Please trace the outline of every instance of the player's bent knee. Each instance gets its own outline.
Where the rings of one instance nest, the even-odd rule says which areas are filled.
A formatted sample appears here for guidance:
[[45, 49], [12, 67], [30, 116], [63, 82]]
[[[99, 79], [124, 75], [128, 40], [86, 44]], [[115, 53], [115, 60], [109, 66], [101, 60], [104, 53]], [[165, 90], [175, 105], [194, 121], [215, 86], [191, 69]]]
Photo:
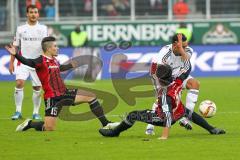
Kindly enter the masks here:
[[47, 131], [54, 131], [55, 129], [55, 127], [53, 126], [48, 125], [44, 125], [44, 130]]
[[56, 117], [46, 116], [45, 117], [44, 126], [44, 130], [47, 131], [54, 131], [55, 130], [56, 122]]
[[190, 89], [195, 89], [199, 90], [200, 86], [200, 82], [198, 80], [194, 79], [190, 79], [187, 83], [187, 88]]
[[193, 84], [193, 89], [199, 89], [200, 87], [200, 82], [199, 81], [194, 79]]
[[16, 80], [16, 88], [20, 88], [19, 89], [24, 87], [24, 80]]
[[33, 90], [38, 91], [40, 91], [41, 87], [42, 86], [33, 86], [33, 88], [32, 86]]

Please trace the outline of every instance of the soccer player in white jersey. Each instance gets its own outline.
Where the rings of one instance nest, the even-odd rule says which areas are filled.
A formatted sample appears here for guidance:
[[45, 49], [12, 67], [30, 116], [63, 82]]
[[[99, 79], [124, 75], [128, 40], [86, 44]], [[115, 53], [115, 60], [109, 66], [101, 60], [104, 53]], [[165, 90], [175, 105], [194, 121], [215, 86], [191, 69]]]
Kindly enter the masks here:
[[[172, 44], [164, 46], [159, 52], [157, 56], [153, 58], [153, 61], [157, 62], [159, 64], [166, 64], [170, 65], [173, 71], [172, 74], [173, 78], [175, 79], [180, 76], [185, 72], [190, 72], [191, 68], [190, 59], [193, 52], [193, 49], [188, 46], [187, 39], [184, 34], [177, 34], [173, 36], [172, 40]], [[186, 108], [193, 112], [196, 103], [198, 98], [199, 88], [199, 82], [191, 76], [189, 75], [183, 82], [183, 88], [185, 88], [188, 90], [186, 98]], [[186, 118], [184, 117], [179, 121], [180, 125], [185, 127], [187, 129], [192, 129], [191, 123], [187, 120], [191, 120], [191, 114], [189, 114], [190, 116]], [[150, 124], [148, 124], [146, 130], [145, 134], [149, 135], [153, 135], [154, 133], [154, 126]], [[154, 102], [153, 107], [153, 109], [157, 106]], [[155, 85], [155, 86], [156, 91], [159, 87]], [[154, 78], [153, 81], [154, 83]]]
[[[13, 44], [18, 50], [20, 54], [27, 58], [33, 59], [39, 57], [42, 51], [41, 46], [41, 42], [43, 38], [47, 36], [47, 26], [39, 24], [38, 20], [39, 18], [39, 13], [37, 7], [34, 5], [29, 5], [26, 9], [27, 20], [26, 24], [17, 27], [16, 36], [14, 40]], [[22, 111], [22, 103], [24, 96], [23, 90], [25, 81], [30, 77], [32, 82], [33, 90], [33, 95], [32, 97], [34, 109], [33, 110], [33, 119], [41, 119], [39, 114], [39, 110], [41, 102], [41, 95], [40, 91], [41, 87], [41, 83], [38, 78], [35, 69], [22, 64], [18, 61], [16, 68], [14, 68], [14, 60], [15, 60], [14, 56], [11, 57], [9, 68], [11, 75], [14, 71], [16, 75], [16, 85], [14, 94], [16, 109], [16, 111], [12, 117], [12, 120], [14, 120], [22, 118], [21, 109]]]

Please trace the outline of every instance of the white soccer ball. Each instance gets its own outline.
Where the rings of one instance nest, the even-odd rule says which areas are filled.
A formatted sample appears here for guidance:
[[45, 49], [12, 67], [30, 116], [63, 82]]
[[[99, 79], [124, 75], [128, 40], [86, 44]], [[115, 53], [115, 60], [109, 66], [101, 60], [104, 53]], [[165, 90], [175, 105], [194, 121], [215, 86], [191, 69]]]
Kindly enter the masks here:
[[213, 101], [209, 100], [205, 100], [201, 102], [199, 106], [199, 111], [203, 117], [208, 118], [213, 117], [216, 113], [216, 109], [217, 111], [216, 105]]

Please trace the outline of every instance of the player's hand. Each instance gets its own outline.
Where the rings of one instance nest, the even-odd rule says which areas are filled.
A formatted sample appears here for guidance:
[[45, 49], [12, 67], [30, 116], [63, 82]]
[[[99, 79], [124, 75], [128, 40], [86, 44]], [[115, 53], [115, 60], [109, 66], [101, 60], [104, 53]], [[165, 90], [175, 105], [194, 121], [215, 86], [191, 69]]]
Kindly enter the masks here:
[[8, 44], [10, 45], [6, 45], [5, 48], [11, 55], [16, 55], [16, 48], [12, 45], [14, 44]]
[[75, 68], [79, 67], [79, 63], [75, 60], [72, 60], [71, 58], [71, 62], [70, 62], [73, 68]]
[[12, 62], [10, 62], [9, 66], [9, 70], [10, 74], [13, 74], [14, 70], [14, 63]]
[[157, 139], [161, 140], [167, 140], [169, 138], [167, 137], [162, 136]]
[[[183, 50], [182, 43], [183, 43], [182, 40], [182, 35], [183, 34], [179, 33], [177, 34], [178, 40], [179, 41], [175, 41], [175, 44], [177, 45], [173, 45], [173, 50], [177, 52], [183, 52], [181, 51]], [[180, 53], [180, 54], [181, 54], [182, 53]]]
[[177, 35], [178, 39], [177, 46], [178, 49], [182, 49], [182, 34], [180, 33], [178, 34]]

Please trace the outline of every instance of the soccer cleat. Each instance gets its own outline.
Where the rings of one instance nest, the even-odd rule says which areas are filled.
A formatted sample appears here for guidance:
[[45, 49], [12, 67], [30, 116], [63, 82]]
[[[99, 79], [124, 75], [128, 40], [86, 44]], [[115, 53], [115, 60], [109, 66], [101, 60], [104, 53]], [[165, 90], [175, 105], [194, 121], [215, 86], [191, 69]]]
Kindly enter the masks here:
[[147, 128], [145, 132], [146, 135], [155, 135], [154, 128]]
[[40, 115], [38, 114], [33, 114], [32, 118], [35, 120], [41, 120], [42, 119]]
[[29, 122], [31, 122], [31, 119], [26, 119], [24, 122], [17, 126], [16, 131], [17, 132], [24, 131], [28, 129]]
[[150, 124], [148, 124], [146, 128], [145, 134], [148, 135], [155, 135], [154, 129], [154, 125]]
[[179, 122], [180, 126], [181, 126], [188, 130], [192, 130], [192, 126], [190, 122], [187, 118], [184, 117], [180, 119]]
[[118, 137], [120, 133], [115, 132], [113, 129], [105, 129], [101, 128], [103, 129], [99, 129], [99, 132], [102, 136], [107, 137]]
[[21, 113], [19, 112], [15, 112], [13, 116], [10, 118], [13, 120], [21, 119], [22, 117]]
[[105, 127], [104, 125], [103, 129], [113, 129], [117, 127], [120, 123], [121, 122], [112, 122], [110, 123], [108, 123]]
[[223, 129], [215, 128], [209, 131], [211, 135], [212, 134], [216, 134], [215, 135], [221, 134], [225, 134], [226, 133]]

